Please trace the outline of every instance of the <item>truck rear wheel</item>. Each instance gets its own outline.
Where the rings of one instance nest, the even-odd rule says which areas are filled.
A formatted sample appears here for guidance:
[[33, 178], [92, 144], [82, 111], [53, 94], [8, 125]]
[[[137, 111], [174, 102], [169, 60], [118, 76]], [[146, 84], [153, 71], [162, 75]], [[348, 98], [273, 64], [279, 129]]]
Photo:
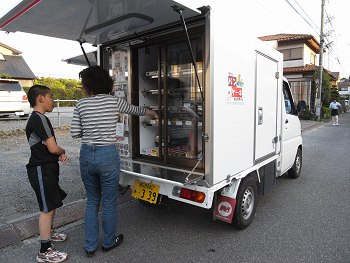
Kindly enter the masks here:
[[300, 148], [297, 151], [297, 152], [293, 166], [289, 169], [288, 174], [290, 178], [298, 178], [300, 176], [302, 164], [302, 152]]
[[233, 225], [239, 229], [243, 229], [250, 225], [254, 217], [256, 209], [257, 197], [257, 188], [256, 181], [252, 177], [248, 176], [249, 177], [243, 178], [238, 190], [236, 200], [236, 204], [233, 217]]

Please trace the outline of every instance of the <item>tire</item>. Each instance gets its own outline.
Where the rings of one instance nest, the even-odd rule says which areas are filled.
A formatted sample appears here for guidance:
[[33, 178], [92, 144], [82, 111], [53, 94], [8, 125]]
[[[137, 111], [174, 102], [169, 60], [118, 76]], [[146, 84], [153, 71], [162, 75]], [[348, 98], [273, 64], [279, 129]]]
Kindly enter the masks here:
[[288, 170], [288, 173], [289, 177], [295, 179], [299, 177], [301, 172], [302, 164], [302, 152], [300, 148], [297, 151], [297, 152], [293, 166]]
[[258, 192], [257, 191], [257, 186], [256, 182], [252, 177], [248, 176], [242, 180], [237, 193], [236, 202], [233, 218], [233, 224], [236, 228], [240, 229], [244, 229], [250, 225], [254, 217], [256, 209]]

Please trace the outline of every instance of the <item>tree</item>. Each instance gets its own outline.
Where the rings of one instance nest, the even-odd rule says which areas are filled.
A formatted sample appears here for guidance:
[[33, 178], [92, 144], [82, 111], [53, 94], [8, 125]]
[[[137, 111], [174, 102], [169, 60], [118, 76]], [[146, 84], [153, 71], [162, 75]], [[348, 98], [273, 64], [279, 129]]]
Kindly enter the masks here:
[[330, 91], [330, 97], [331, 99], [336, 98], [339, 102], [340, 98], [339, 92], [337, 86], [333, 85]]
[[58, 81], [59, 81], [63, 84], [64, 84], [66, 88], [73, 88], [78, 86], [79, 84], [79, 83], [77, 80], [73, 79], [67, 79], [59, 78]]
[[65, 85], [58, 80], [54, 78], [49, 77], [45, 78], [43, 77], [39, 78], [37, 77], [34, 83], [35, 84], [43, 85], [46, 86], [51, 89], [56, 88], [60, 88], [65, 89]]
[[[74, 79], [63, 79], [61, 78], [57, 79], [49, 77], [45, 78], [46, 77], [37, 77], [37, 78], [34, 83], [34, 84], [43, 85], [49, 87], [53, 94], [54, 101], [55, 100], [76, 100], [80, 99], [84, 97], [84, 94], [81, 88], [81, 81], [78, 81]], [[60, 106], [74, 106], [76, 102], [60, 102]], [[28, 91], [30, 87], [23, 87], [26, 92]]]
[[8, 74], [3, 73], [1, 74], [2, 69], [0, 67], [0, 78], [8, 79], [12, 79], [11, 78]]
[[[322, 84], [321, 101], [321, 105], [329, 105], [331, 101], [331, 93], [330, 93], [332, 84], [331, 86], [330, 78], [329, 74], [325, 71], [323, 71], [322, 78]], [[314, 74], [314, 79], [317, 84], [318, 77], [319, 75], [318, 73], [318, 69], [317, 69]]]

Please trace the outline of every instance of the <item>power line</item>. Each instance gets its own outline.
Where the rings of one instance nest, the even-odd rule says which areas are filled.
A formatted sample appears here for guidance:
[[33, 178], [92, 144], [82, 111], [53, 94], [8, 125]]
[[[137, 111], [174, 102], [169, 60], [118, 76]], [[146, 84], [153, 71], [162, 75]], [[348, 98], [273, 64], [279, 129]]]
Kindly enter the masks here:
[[282, 19], [273, 12], [266, 7], [262, 4], [256, 0], [254, 0], [257, 4], [258, 2], [258, 4], [269, 12], [283, 22], [289, 26], [295, 29], [294, 27]]
[[[349, 75], [347, 71], [344, 68], [340, 61], [339, 50], [338, 46], [338, 42], [337, 35], [332, 23], [332, 19], [328, 14], [326, 10], [325, 13], [326, 11], [327, 20], [329, 23], [334, 33], [335, 37], [335, 42], [337, 50], [337, 53], [331, 46], [327, 47], [329, 51], [329, 53], [332, 53], [334, 57], [334, 58], [341, 68], [345, 74]], [[330, 43], [332, 42], [326, 37], [327, 41]]]
[[314, 25], [319, 32], [320, 30], [318, 27], [309, 16], [305, 11], [300, 5], [297, 1], [298, 0], [294, 0], [300, 8], [306, 15], [309, 19]]
[[303, 15], [299, 13], [299, 11], [287, 0], [285, 0], [294, 10], [298, 15], [304, 19], [307, 24], [309, 24], [309, 25], [317, 34], [318, 36], [319, 34], [315, 29]]

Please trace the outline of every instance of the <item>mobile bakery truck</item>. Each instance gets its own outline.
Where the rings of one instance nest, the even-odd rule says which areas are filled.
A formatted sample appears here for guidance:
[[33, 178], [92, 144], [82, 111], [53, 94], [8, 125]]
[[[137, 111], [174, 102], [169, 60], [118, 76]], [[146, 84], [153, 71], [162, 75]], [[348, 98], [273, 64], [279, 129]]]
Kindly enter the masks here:
[[224, 4], [215, 3], [193, 10], [177, 2], [169, 0], [127, 0], [104, 1], [83, 0], [67, 1], [42, 0], [38, 1], [23, 1], [0, 20], [1, 29], [10, 32], [19, 31], [79, 41], [82, 47], [84, 42], [93, 43], [98, 48], [95, 57], [84, 52], [88, 64], [98, 64], [110, 70], [114, 80], [115, 96], [123, 98], [133, 104], [150, 108], [158, 111], [159, 119], [152, 119], [148, 117], [137, 117], [120, 114], [120, 121], [116, 129], [121, 159], [120, 185], [132, 188], [132, 195], [145, 204], [160, 204], [165, 197], [207, 209], [213, 209], [213, 217], [233, 224], [241, 230], [252, 222], [256, 209], [258, 194], [266, 194], [275, 187], [277, 177], [287, 172], [293, 178], [299, 177], [302, 163], [302, 147], [301, 128], [296, 109], [287, 81], [283, 77], [283, 55], [251, 34], [242, 21], [237, 20], [234, 10], [242, 10], [242, 1], [230, 1]]

